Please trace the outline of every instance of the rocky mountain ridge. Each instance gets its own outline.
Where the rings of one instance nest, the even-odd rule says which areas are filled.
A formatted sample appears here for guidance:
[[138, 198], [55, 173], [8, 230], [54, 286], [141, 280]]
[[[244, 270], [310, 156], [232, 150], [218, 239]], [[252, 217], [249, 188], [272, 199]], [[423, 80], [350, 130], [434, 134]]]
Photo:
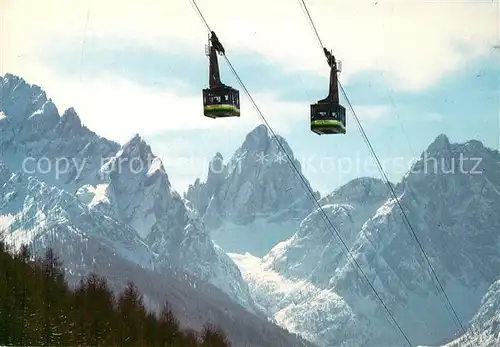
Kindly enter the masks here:
[[[128, 278], [146, 278], [160, 286], [189, 287], [188, 294], [182, 295], [185, 299], [176, 306], [187, 322], [215, 321], [226, 326], [230, 335], [241, 343], [265, 343], [264, 336], [284, 346], [292, 345], [303, 346], [304, 342], [269, 323], [251, 298], [247, 285], [233, 261], [211, 241], [203, 223], [189, 202], [178, 194], [171, 186], [161, 161], [153, 155], [150, 147], [138, 135], [122, 146], [98, 136], [83, 126], [74, 109], [66, 110], [61, 117], [55, 106], [40, 87], [29, 84], [20, 77], [8, 74], [0, 79], [0, 161], [2, 165], [0, 185], [2, 230], [6, 230], [7, 240], [12, 243], [28, 242], [33, 249], [40, 250], [49, 245], [64, 256], [68, 276], [75, 278], [92, 270], [113, 279], [118, 286]], [[155, 287], [146, 289], [150, 293], [165, 292], [173, 300], [179, 291]], [[236, 325], [230, 320], [236, 313], [245, 318]], [[201, 302], [202, 298], [219, 301], [218, 308], [210, 303]], [[159, 304], [154, 296], [149, 299], [150, 305]], [[208, 309], [203, 313], [196, 309], [196, 305]], [[250, 333], [241, 335], [235, 332], [242, 329]], [[252, 331], [258, 336], [257, 340], [250, 337]], [[138, 284], [144, 289], [148, 282]], [[40, 167], [39, 162], [44, 162], [47, 167]], [[67, 163], [63, 168], [56, 166]], [[32, 166], [27, 166], [27, 158]]]
[[[314, 205], [305, 193], [307, 189], [290, 168], [289, 157], [300, 171], [301, 165], [295, 158], [293, 152], [285, 139], [277, 135], [278, 142], [264, 125], [259, 125], [248, 134], [240, 147], [226, 164], [220, 152], [216, 154], [210, 163], [206, 181], [197, 180], [188, 189], [184, 196], [193, 203], [195, 209], [199, 211], [215, 242], [228, 252], [243, 253], [247, 251], [256, 255], [261, 256], [268, 252], [275, 244], [291, 236], [302, 219], [314, 210]], [[308, 189], [311, 189], [310, 183], [305, 179]]]
[[[453, 145], [445, 135], [439, 135], [401, 181], [393, 186], [397, 196], [443, 287], [462, 323], [466, 325], [476, 312], [483, 296], [500, 271], [498, 242], [500, 195], [500, 154], [475, 140]], [[233, 255], [251, 286], [252, 294], [281, 324], [323, 346], [337, 345], [346, 346], [404, 346], [401, 335], [388, 322], [385, 312], [369, 287], [361, 278], [356, 268], [323, 218], [321, 211], [316, 210], [304, 219], [293, 236], [277, 245], [261, 259], [254, 260], [249, 256]], [[459, 329], [408, 227], [397, 204], [382, 181], [370, 178], [361, 178], [352, 181], [322, 199], [322, 207], [339, 232], [350, 251], [412, 343], [437, 345], [441, 341], [451, 338]], [[327, 293], [337, 296], [329, 305], [318, 305]], [[279, 289], [282, 281], [291, 282], [285, 289]]]

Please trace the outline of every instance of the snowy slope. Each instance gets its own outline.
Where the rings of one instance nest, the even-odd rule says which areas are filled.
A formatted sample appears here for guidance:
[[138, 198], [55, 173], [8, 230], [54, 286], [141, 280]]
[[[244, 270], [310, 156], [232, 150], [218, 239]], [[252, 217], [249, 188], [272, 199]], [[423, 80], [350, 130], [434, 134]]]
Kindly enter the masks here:
[[[262, 260], [251, 256], [231, 255], [241, 269], [250, 285], [254, 297], [279, 324], [322, 346], [364, 346], [370, 338], [381, 335], [367, 317], [361, 313], [356, 313], [344, 299], [335, 293], [334, 289], [329, 284], [330, 277], [324, 274], [334, 273], [337, 264], [342, 259], [343, 253], [335, 238], [326, 228], [323, 215], [318, 211], [314, 211], [302, 221], [296, 234], [289, 239], [276, 245]], [[385, 201], [388, 195], [384, 182], [371, 178], [360, 178], [352, 181], [336, 190], [321, 200], [324, 211], [337, 228], [348, 246], [353, 244], [365, 220], [375, 212], [379, 205]]]
[[100, 169], [101, 176], [106, 177], [107, 186], [94, 187], [84, 186], [76, 193], [86, 202], [90, 201], [89, 205], [133, 227], [141, 238], [158, 255], [157, 262], [158, 271], [163, 267], [174, 269], [183, 269], [195, 275], [200, 279], [205, 280], [225, 291], [238, 302], [252, 311], [256, 310], [247, 285], [242, 278], [239, 269], [227, 255], [213, 244], [202, 222], [188, 200], [181, 197], [172, 187], [160, 159], [154, 156], [150, 147], [137, 135], [121, 147], [112, 159]]
[[157, 270], [166, 266], [186, 270], [226, 291], [233, 299], [254, 311], [254, 306], [247, 287], [237, 267], [226, 254], [214, 246], [204, 226], [186, 200], [173, 190], [160, 160], [154, 156], [149, 146], [137, 135], [122, 147], [97, 135], [82, 125], [74, 109], [70, 108], [60, 117], [56, 107], [39, 86], [29, 84], [19, 77], [8, 74], [0, 80], [0, 108], [5, 116], [0, 121], [0, 160], [13, 171], [34, 175], [46, 183], [76, 194], [81, 201], [92, 207], [132, 228], [157, 256]]
[[[321, 210], [316, 210], [302, 221], [298, 230], [291, 238], [275, 246], [263, 259], [263, 267], [272, 269], [288, 277], [301, 277], [305, 275], [314, 283], [328, 285], [330, 278], [325, 276], [325, 272], [332, 269], [332, 265], [338, 264], [343, 256], [343, 248], [339, 246], [339, 242], [334, 233], [329, 227]], [[377, 209], [388, 197], [388, 192], [383, 181], [372, 178], [360, 178], [351, 181], [320, 200], [323, 210], [339, 232], [344, 242], [350, 247], [356, 241], [365, 221], [373, 215]]]
[[[66, 110], [62, 116], [40, 88], [12, 75], [0, 78], [0, 160], [6, 164], [0, 170], [0, 225], [13, 232], [9, 237], [19, 243], [27, 237], [26, 229], [40, 247], [50, 242], [57, 245], [65, 258], [71, 277], [94, 269], [105, 274], [117, 284], [134, 277], [151, 298], [167, 291], [169, 298], [176, 300], [185, 320], [199, 324], [208, 316], [229, 326], [233, 336], [241, 336], [241, 324], [261, 336], [264, 326], [272, 330], [269, 334], [281, 341], [272, 346], [294, 346], [286, 333], [277, 331], [258, 317], [239, 311], [237, 302], [254, 312], [260, 306], [281, 325], [324, 346], [400, 347], [405, 345], [395, 330], [389, 326], [378, 303], [345, 256], [335, 237], [327, 230], [322, 214], [314, 210], [299, 181], [265, 127], [260, 125], [250, 133], [234, 156], [223, 167], [220, 153], [214, 157], [205, 184], [197, 180], [183, 198], [173, 190], [161, 162], [138, 135], [122, 146], [100, 137], [84, 127], [73, 109]], [[500, 257], [497, 232], [500, 227], [500, 155], [476, 141], [452, 145], [443, 134], [436, 139], [395, 189], [411, 223], [462, 321], [471, 321], [479, 340], [498, 336], [494, 303], [498, 286], [489, 286], [498, 278]], [[406, 227], [400, 211], [381, 181], [369, 178], [358, 178], [321, 199], [325, 211], [413, 344], [438, 345], [450, 340], [457, 330]], [[46, 173], [29, 171], [39, 179], [11, 172], [28, 171], [42, 158], [47, 158], [53, 167]], [[222, 249], [213, 244], [210, 234], [225, 251], [258, 255], [262, 260], [250, 255], [231, 255], [250, 284], [250, 291], [236, 266]], [[55, 171], [54, 165], [58, 159], [64, 170]], [[31, 158], [28, 167], [22, 167], [25, 158]], [[281, 139], [288, 153], [294, 156], [287, 144]], [[73, 171], [64, 166], [68, 161]]]
[[98, 184], [103, 180], [96, 174], [100, 168], [119, 148], [118, 144], [101, 137], [94, 133], [84, 126], [73, 108], [68, 108], [60, 117], [58, 109], [39, 86], [28, 84], [24, 79], [7, 73], [4, 77], [0, 76], [0, 111], [4, 116], [0, 118], [0, 158], [11, 170], [37, 176], [47, 183], [67, 190], [72, 193], [82, 184]]
[[[236, 341], [249, 346], [263, 346], [268, 339], [280, 346], [303, 346], [303, 342], [267, 321], [256, 309], [239, 269], [224, 252], [213, 244], [203, 224], [189, 203], [172, 189], [161, 162], [153, 156], [150, 148], [138, 135], [122, 147], [95, 134], [82, 125], [72, 107], [60, 116], [55, 106], [40, 87], [29, 84], [19, 77], [8, 74], [0, 79], [0, 160], [2, 164], [0, 178], [0, 228], [8, 234], [8, 241], [17, 244], [31, 241], [31, 247], [40, 251], [47, 245], [53, 246], [62, 257], [69, 279], [78, 280], [79, 276], [94, 271], [109, 278], [117, 289], [129, 279], [137, 283], [145, 292], [150, 305], [161, 305], [160, 296], [174, 301], [181, 319], [191, 326], [199, 326], [208, 320], [222, 325]], [[37, 164], [49, 165], [47, 172], [43, 173], [43, 166], [33, 171]], [[55, 165], [58, 161], [63, 166], [56, 170]]]
[[[498, 152], [485, 148], [479, 141], [470, 141], [464, 144], [451, 144], [445, 135], [440, 135], [429, 147], [412, 169], [396, 187], [400, 201], [443, 286], [462, 322], [466, 323], [472, 317], [489, 285], [495, 280], [500, 270], [500, 258], [498, 242], [500, 199], [500, 156]], [[384, 194], [381, 183], [374, 180], [368, 185], [366, 179], [351, 182], [323, 200], [325, 211], [343, 238], [346, 244], [412, 343], [431, 344], [451, 338], [457, 329], [404, 222], [398, 205]], [[328, 231], [320, 213], [316, 211], [306, 218], [295, 235], [274, 247], [263, 259], [260, 271], [273, 271], [291, 281], [305, 281], [324, 290], [331, 289], [344, 300], [356, 317], [368, 317], [370, 326], [359, 328], [358, 335], [372, 331], [363, 346], [401, 346], [405, 344], [396, 330], [388, 324], [380, 305], [368, 286], [359, 277], [356, 268], [341, 249], [336, 238]], [[304, 310], [288, 321], [303, 321]], [[332, 341], [343, 331], [330, 331]], [[304, 327], [302, 333], [313, 330], [315, 323], [311, 323], [311, 327]], [[365, 193], [373, 189], [373, 198]], [[347, 198], [341, 191], [350, 191]], [[294, 326], [294, 322], [287, 322], [288, 326]], [[330, 312], [322, 312], [326, 318]]]
[[[222, 154], [218, 153], [210, 163], [206, 181], [202, 184], [199, 179], [189, 187], [185, 196], [201, 214], [204, 221], [207, 225], [215, 242], [228, 252], [242, 253], [247, 252], [261, 256], [268, 252], [275, 244], [286, 239], [293, 234], [300, 221], [313, 210], [313, 205], [305, 192], [305, 188], [290, 167], [288, 159], [272, 135], [264, 125], [259, 125], [247, 135], [242, 145], [234, 154], [228, 163], [223, 164]], [[285, 139], [277, 137], [288, 155], [294, 160], [294, 164], [300, 169], [300, 163], [294, 158], [293, 153]]]
[[155, 271], [157, 255], [148, 248], [133, 229], [83, 204], [74, 196], [26, 175], [13, 173], [0, 163], [0, 234], [9, 243], [19, 247], [22, 243], [28, 244], [33, 253], [41, 254], [46, 246], [52, 247], [58, 254], [65, 270], [70, 284], [76, 285], [81, 277], [93, 272], [107, 277], [113, 289], [117, 292], [130, 280], [137, 284], [144, 296], [146, 304], [152, 309], [158, 310], [167, 299], [185, 326], [198, 329], [208, 321], [221, 325], [233, 341], [241, 345], [262, 346], [270, 339], [279, 346], [313, 346], [304, 343], [285, 331], [267, 322], [267, 320], [252, 314], [233, 302], [227, 295], [217, 288], [186, 273], [172, 273], [166, 270], [160, 275]]
[[363, 346], [369, 336], [374, 334], [367, 317], [357, 316], [345, 301], [331, 289], [315, 286], [308, 280], [283, 277], [275, 271], [263, 267], [259, 258], [248, 253], [244, 255], [238, 254], [229, 254], [242, 270], [245, 279], [249, 282], [253, 296], [273, 318], [276, 323], [290, 331], [299, 335], [321, 346]]
[[1, 230], [8, 242], [18, 246], [22, 244], [34, 243], [34, 250], [41, 250], [48, 246], [63, 250], [62, 255], [68, 268], [74, 269], [92, 267], [92, 255], [86, 251], [88, 244], [98, 245], [116, 254], [120, 257], [145, 268], [154, 269], [154, 257], [148, 246], [139, 238], [133, 229], [112, 219], [98, 211], [94, 211], [78, 201], [73, 195], [41, 182], [35, 178], [19, 173], [14, 174], [0, 162], [0, 214], [2, 218]]

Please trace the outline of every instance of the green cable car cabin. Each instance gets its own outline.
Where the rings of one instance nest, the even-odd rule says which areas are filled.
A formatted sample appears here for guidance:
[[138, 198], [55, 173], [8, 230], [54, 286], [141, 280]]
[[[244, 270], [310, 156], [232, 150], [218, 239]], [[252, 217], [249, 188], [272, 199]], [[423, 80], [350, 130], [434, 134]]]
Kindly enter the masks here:
[[218, 63], [217, 53], [224, 56], [225, 52], [224, 48], [217, 38], [216, 34], [212, 31], [210, 35], [206, 54], [209, 58], [209, 88], [203, 89], [203, 98], [204, 116], [215, 119], [217, 118], [236, 117], [240, 117], [240, 104], [239, 91], [222, 83], [220, 79], [220, 75]]
[[311, 121], [310, 125], [311, 131], [319, 135], [330, 134], [346, 134], [346, 109], [339, 103], [338, 82], [337, 74], [339, 71], [335, 57], [328, 51], [324, 47], [324, 51], [330, 68], [330, 80], [329, 93], [327, 97], [310, 106], [310, 113]]

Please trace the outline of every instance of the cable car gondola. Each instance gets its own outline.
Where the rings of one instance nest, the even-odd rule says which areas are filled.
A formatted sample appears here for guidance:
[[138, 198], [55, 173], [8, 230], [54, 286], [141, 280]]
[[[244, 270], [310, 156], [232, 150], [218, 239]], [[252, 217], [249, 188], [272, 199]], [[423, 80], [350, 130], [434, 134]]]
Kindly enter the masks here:
[[204, 116], [211, 118], [240, 117], [240, 106], [239, 91], [231, 87], [226, 85], [221, 82], [217, 57], [217, 52], [221, 55], [225, 54], [224, 48], [217, 38], [216, 34], [212, 31], [209, 38], [206, 54], [209, 58], [209, 88], [203, 89], [203, 96]]
[[310, 112], [311, 120], [311, 131], [319, 135], [328, 134], [346, 134], [346, 111], [344, 107], [339, 104], [338, 81], [337, 74], [340, 70], [337, 66], [337, 63], [334, 56], [324, 47], [324, 51], [330, 68], [330, 80], [329, 93], [327, 97], [319, 101], [315, 104], [311, 104]]

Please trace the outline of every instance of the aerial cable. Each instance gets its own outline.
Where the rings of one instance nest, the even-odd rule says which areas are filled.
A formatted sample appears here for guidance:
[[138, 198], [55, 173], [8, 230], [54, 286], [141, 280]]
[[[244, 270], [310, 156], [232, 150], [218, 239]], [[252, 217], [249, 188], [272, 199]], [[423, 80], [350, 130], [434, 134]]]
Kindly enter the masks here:
[[303, 0], [298, 0], [302, 2], [302, 8], [304, 12], [309, 19], [309, 23], [314, 32], [320, 46], [322, 54], [324, 54], [324, 50], [323, 48], [325, 47], [314, 24], [311, 16], [308, 9]]
[[402, 216], [421, 252], [428, 266], [429, 275], [433, 276], [437, 283], [439, 288], [447, 303], [446, 308], [452, 311], [452, 318], [455, 324], [458, 322], [459, 326], [464, 332], [466, 335], [466, 331], [458, 315], [444, 289], [421, 243], [418, 238], [414, 229], [410, 222], [408, 217], [402, 206], [402, 205], [393, 187], [384, 171], [382, 166], [365, 132], [343, 87], [339, 80], [339, 85], [348, 105], [348, 106], [356, 121], [362, 135], [373, 157], [384, 180], [401, 212]]
[[[200, 17], [202, 21], [206, 27], [209, 33], [213, 32], [212, 31], [206, 20], [203, 15], [197, 4], [195, 0], [192, 0], [190, 1], [195, 10]], [[224, 55], [225, 57], [225, 54]]]
[[[439, 279], [416, 234], [399, 200], [399, 199], [385, 173], [381, 164], [362, 126], [346, 93], [342, 85], [339, 80], [339, 85], [343, 95], [347, 102], [350, 110], [357, 123], [363, 138], [376, 162], [380, 172], [384, 179], [390, 191], [402, 213], [403, 218], [408, 226], [413, 236], [429, 267], [431, 276], [433, 276], [438, 284], [439, 288], [446, 300], [453, 313], [453, 317], [454, 323], [458, 323], [466, 336], [467, 336], [467, 332], [444, 289]], [[304, 0], [298, 0], [302, 5], [308, 17], [310, 23], [318, 40], [322, 50], [323, 48], [322, 42]]]
[[[307, 183], [306, 179], [302, 175], [290, 156], [267, 121], [263, 114], [237, 73], [233, 66], [225, 54], [223, 54], [224, 58], [250, 101], [256, 110], [259, 116], [272, 134], [275, 140], [287, 157], [295, 172], [310, 195], [325, 221], [331, 226], [331, 230], [335, 231], [335, 234], [363, 277], [367, 282], [382, 305], [410, 347], [414, 347], [413, 346], [406, 335], [373, 285], [370, 281], [342, 238], [337, 229], [331, 221], [319, 202], [314, 193]], [[197, 5], [195, 0], [190, 0], [206, 27], [210, 34], [212, 31], [199, 8]]]
[[[409, 139], [409, 138], [401, 120], [399, 112], [396, 111], [396, 114], [398, 121], [399, 124], [403, 134], [404, 135], [409, 146], [411, 153], [412, 151], [413, 158], [415, 158], [417, 157]], [[396, 109], [396, 105], [392, 96], [392, 94], [393, 90], [391, 88], [391, 92], [389, 94], [389, 98], [393, 107], [395, 111]], [[381, 74], [385, 81], [384, 75], [383, 71]]]
[[[363, 138], [373, 157], [381, 174], [385, 181], [387, 186], [401, 211], [404, 219], [410, 230], [429, 267], [431, 276], [433, 276], [437, 282], [439, 287], [449, 306], [448, 311], [451, 307], [453, 314], [452, 318], [454, 322], [459, 324], [461, 329], [462, 329], [466, 335], [466, 331], [448, 297], [423, 248], [399, 200], [399, 199], [386, 175], [380, 162], [368, 138], [346, 93], [342, 85], [339, 80], [339, 84], [341, 91], [345, 98], [356, 122]], [[320, 45], [323, 51], [323, 47], [322, 42], [311, 16], [308, 10], [304, 0], [298, 0], [302, 5], [309, 20], [311, 26]]]

